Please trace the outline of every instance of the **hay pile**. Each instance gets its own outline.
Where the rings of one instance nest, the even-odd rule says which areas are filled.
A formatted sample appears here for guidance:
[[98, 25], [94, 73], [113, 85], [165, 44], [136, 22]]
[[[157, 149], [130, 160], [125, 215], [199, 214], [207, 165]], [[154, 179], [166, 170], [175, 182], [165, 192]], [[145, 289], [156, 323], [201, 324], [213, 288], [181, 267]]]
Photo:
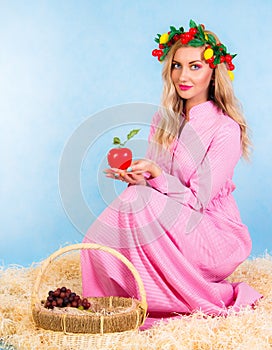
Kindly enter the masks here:
[[[4, 344], [14, 345], [15, 349], [55, 350], [108, 349], [137, 350], [143, 349], [148, 350], [163, 350], [218, 349], [263, 350], [272, 349], [272, 258], [269, 254], [265, 256], [244, 262], [229, 279], [233, 281], [245, 281], [264, 295], [256, 310], [246, 309], [242, 311], [237, 315], [231, 315], [226, 318], [214, 317], [206, 317], [199, 313], [179, 319], [172, 320], [167, 323], [160, 322], [149, 330], [140, 332], [134, 331], [117, 334], [99, 335], [65, 335], [61, 333], [36, 329], [32, 321], [30, 300], [33, 285], [39, 270], [37, 265], [27, 268], [12, 266], [4, 269], [0, 267], [0, 338]], [[81, 280], [79, 258], [79, 252], [62, 257], [53, 264], [43, 287], [42, 295], [57, 286], [65, 285], [81, 295]]]

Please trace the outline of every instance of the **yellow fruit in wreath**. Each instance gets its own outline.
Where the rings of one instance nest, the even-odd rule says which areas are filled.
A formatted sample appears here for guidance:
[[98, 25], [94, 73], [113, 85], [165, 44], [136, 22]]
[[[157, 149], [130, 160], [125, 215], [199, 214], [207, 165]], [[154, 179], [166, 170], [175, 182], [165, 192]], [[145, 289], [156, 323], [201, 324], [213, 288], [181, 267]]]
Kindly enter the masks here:
[[228, 74], [231, 80], [233, 81], [234, 79], [234, 73], [232, 71], [228, 70]]
[[166, 44], [167, 43], [169, 38], [169, 34], [167, 33], [165, 33], [161, 35], [160, 38], [160, 44]]
[[213, 57], [214, 53], [213, 49], [209, 48], [207, 48], [204, 52], [204, 59], [207, 60]]

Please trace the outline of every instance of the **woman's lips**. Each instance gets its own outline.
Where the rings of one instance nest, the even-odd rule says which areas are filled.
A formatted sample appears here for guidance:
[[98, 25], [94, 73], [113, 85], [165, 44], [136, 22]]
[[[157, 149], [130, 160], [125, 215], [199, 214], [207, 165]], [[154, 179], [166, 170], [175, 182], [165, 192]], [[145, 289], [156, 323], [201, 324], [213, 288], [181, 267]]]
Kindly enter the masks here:
[[179, 85], [179, 89], [183, 91], [186, 91], [190, 89], [191, 88], [193, 87], [191, 86], [183, 85]]

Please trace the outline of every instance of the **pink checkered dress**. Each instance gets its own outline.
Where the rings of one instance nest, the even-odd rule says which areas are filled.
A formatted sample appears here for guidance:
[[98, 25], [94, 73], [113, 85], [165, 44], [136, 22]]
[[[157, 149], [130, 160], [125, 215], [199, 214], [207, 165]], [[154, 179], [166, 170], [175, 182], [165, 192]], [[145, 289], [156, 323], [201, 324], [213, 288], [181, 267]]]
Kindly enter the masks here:
[[[160, 153], [152, 139], [160, 117], [160, 113], [154, 114], [149, 137], [149, 146], [146, 157], [155, 161], [164, 170], [159, 177], [147, 180], [148, 185], [129, 186], [106, 208], [89, 229], [83, 242], [94, 242], [115, 248], [127, 257], [139, 272], [146, 289], [150, 324], [157, 319], [200, 310], [208, 314], [225, 315], [229, 306], [237, 310], [242, 306], [254, 304], [262, 295], [244, 283], [230, 283], [225, 279], [249, 256], [251, 249], [251, 241], [247, 227], [242, 223], [236, 203], [232, 194], [235, 187], [232, 181], [234, 169], [241, 155], [240, 129], [238, 124], [219, 110], [210, 100], [194, 107], [190, 111], [190, 121], [185, 123], [181, 116], [182, 129], [179, 137], [173, 144], [168, 152]], [[140, 297], [135, 280], [124, 264], [105, 252], [83, 250], [81, 254], [83, 291], [84, 296], [107, 296], [111, 295]]]

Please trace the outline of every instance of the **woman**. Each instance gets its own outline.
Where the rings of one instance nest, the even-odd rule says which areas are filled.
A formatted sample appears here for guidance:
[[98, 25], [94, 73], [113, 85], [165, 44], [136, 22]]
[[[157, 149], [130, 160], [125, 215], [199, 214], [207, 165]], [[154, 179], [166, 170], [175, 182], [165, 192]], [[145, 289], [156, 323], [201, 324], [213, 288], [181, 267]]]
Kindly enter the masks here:
[[[108, 177], [128, 182], [129, 186], [98, 218], [87, 232], [84, 242], [94, 242], [111, 246], [123, 253], [134, 265], [140, 274], [146, 288], [149, 316], [151, 320], [200, 310], [207, 314], [226, 315], [230, 307], [235, 310], [247, 305], [252, 305], [262, 296], [245, 283], [230, 283], [225, 280], [249, 255], [251, 250], [251, 240], [247, 228], [242, 222], [232, 193], [235, 187], [232, 181], [234, 169], [241, 155], [248, 157], [249, 140], [246, 123], [234, 94], [231, 81], [234, 67], [232, 60], [235, 55], [230, 55], [214, 34], [205, 30], [203, 26], [190, 21], [190, 30], [185, 33], [183, 28], [170, 27], [170, 31], [155, 39], [160, 47], [152, 52], [161, 61], [165, 61], [162, 75], [164, 83], [162, 106], [153, 118], [149, 138], [149, 145], [146, 158], [134, 161], [127, 171], [112, 168], [106, 171]], [[135, 281], [123, 265], [103, 252], [91, 252], [84, 250], [82, 254], [83, 293], [87, 296], [94, 295], [98, 296], [113, 295], [139, 297]]]

